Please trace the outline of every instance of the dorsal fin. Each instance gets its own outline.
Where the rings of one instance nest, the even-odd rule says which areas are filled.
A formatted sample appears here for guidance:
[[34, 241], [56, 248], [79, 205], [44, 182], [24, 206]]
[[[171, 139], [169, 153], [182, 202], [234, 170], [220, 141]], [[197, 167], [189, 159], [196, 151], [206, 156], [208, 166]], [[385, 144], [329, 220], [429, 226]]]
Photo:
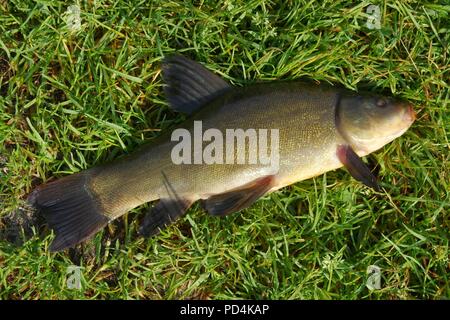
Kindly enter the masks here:
[[180, 55], [174, 55], [164, 58], [162, 65], [162, 75], [166, 85], [164, 89], [167, 98], [171, 106], [174, 110], [190, 114], [195, 111], [203, 105], [232, 87], [227, 82], [198, 63]]

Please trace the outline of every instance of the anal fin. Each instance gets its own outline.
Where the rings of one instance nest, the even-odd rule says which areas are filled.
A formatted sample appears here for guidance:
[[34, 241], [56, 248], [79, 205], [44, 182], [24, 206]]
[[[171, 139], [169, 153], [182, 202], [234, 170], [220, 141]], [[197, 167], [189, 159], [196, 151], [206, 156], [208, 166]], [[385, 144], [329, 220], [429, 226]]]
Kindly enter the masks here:
[[179, 195], [169, 181], [165, 173], [161, 172], [163, 181], [166, 191], [166, 195], [162, 197], [158, 204], [151, 209], [149, 213], [145, 216], [144, 220], [139, 230], [140, 234], [146, 237], [150, 237], [159, 233], [161, 229], [172, 223], [180, 217], [185, 214], [185, 213], [195, 200], [189, 199]]
[[266, 193], [273, 187], [274, 175], [266, 176], [253, 181], [243, 186], [225, 193], [214, 195], [203, 201], [203, 206], [211, 215], [222, 216], [245, 209], [251, 205]]
[[172, 199], [161, 199], [157, 205], [153, 207], [149, 213], [145, 217], [143, 223], [139, 229], [139, 233], [145, 237], [149, 237], [158, 234], [161, 229], [172, 223], [177, 219], [182, 216], [191, 205], [192, 201], [185, 199]]

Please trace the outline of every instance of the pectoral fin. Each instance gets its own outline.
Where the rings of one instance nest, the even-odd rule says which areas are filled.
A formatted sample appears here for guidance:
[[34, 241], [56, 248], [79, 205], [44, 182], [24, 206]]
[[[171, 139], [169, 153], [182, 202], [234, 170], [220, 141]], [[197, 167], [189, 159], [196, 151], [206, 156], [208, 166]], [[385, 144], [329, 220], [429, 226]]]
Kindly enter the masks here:
[[267, 176], [253, 181], [237, 189], [235, 189], [225, 193], [214, 195], [203, 201], [203, 206], [211, 215], [222, 216], [245, 209], [250, 206], [273, 187], [274, 176]]
[[340, 145], [337, 149], [337, 155], [339, 159], [344, 165], [352, 176], [357, 180], [361, 181], [361, 182], [377, 191], [381, 190], [380, 189], [378, 184], [376, 178], [365, 164], [358, 156], [349, 145]]

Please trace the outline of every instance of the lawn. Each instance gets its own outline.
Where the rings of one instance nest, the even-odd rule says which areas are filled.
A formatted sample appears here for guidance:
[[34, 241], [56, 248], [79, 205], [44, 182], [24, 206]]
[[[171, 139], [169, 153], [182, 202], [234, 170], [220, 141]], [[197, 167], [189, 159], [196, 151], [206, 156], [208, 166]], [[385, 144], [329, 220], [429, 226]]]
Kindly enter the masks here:
[[[450, 299], [450, 269], [449, 250], [450, 228], [450, 143], [449, 62], [450, 6], [447, 1], [371, 1], [380, 8], [380, 29], [367, 26], [369, 1], [311, 0], [273, 1], [256, 0], [182, 1], [167, 0], [117, 1], [80, 1], [81, 27], [67, 25], [67, 1], [0, 0], [0, 252], [0, 299], [174, 299], [224, 299], [231, 298], [280, 299]], [[377, 193], [357, 182], [343, 168], [296, 184], [264, 197], [247, 210], [222, 218], [210, 216], [195, 204], [183, 218], [156, 237], [145, 239], [138, 236], [137, 229], [150, 204], [138, 208], [118, 219], [86, 243], [60, 253], [50, 253], [48, 249], [53, 235], [39, 217], [26, 206], [24, 198], [36, 185], [103, 163], [131, 152], [185, 117], [169, 109], [162, 90], [160, 62], [164, 56], [176, 51], [203, 64], [235, 85], [280, 79], [308, 78], [342, 85], [353, 90], [362, 89], [391, 94], [413, 102], [418, 118], [407, 133], [365, 159], [375, 168], [383, 190]], [[382, 273], [380, 289], [368, 290], [367, 267], [377, 265]], [[81, 266], [81, 289], [67, 287], [67, 270], [70, 265]]]

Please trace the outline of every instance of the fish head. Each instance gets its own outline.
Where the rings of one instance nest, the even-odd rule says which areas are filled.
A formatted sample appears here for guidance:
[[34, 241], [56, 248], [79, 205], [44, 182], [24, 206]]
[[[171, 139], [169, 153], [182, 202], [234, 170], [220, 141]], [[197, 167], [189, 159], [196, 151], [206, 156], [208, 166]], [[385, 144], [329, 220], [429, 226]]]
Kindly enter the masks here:
[[401, 135], [411, 126], [416, 117], [413, 107], [410, 103], [392, 98], [377, 95], [365, 94], [360, 94], [352, 96], [342, 95], [336, 112], [336, 119], [338, 128], [346, 140], [355, 147], [359, 155], [364, 155], [377, 150]]

